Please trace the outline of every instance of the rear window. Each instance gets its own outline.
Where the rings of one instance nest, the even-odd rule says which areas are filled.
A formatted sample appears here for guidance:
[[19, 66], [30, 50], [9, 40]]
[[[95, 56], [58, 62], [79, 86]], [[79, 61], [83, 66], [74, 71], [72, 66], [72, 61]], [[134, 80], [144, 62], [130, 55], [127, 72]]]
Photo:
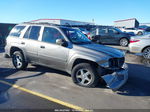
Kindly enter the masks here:
[[[106, 34], [107, 32], [107, 28], [101, 28], [103, 29], [99, 29], [99, 34]], [[112, 32], [113, 32], [113, 31], [112, 30]]]
[[26, 26], [16, 26], [16, 27], [12, 29], [11, 33], [9, 34], [10, 36], [19, 37], [20, 36], [22, 31], [25, 27]]

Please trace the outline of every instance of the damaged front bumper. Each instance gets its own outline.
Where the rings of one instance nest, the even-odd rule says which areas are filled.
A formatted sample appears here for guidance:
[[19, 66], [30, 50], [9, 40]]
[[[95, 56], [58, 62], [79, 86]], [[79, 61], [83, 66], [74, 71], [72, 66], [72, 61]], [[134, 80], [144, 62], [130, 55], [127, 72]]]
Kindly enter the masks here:
[[118, 90], [119, 88], [125, 84], [128, 79], [128, 65], [126, 64], [125, 63], [121, 69], [116, 71], [111, 74], [109, 74], [102, 76], [103, 79], [106, 83], [108, 88], [112, 89], [114, 91]]

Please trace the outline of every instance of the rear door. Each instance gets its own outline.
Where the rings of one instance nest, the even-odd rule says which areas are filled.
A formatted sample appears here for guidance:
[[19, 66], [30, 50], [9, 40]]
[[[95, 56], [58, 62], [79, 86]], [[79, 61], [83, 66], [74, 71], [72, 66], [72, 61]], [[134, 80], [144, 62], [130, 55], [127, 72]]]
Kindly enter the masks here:
[[109, 28], [108, 31], [109, 35], [108, 38], [108, 43], [113, 44], [114, 44], [118, 43], [119, 37], [120, 37], [119, 32], [118, 32], [114, 29], [113, 28]]
[[100, 28], [97, 30], [99, 35], [100, 35], [100, 42], [103, 43], [108, 43], [109, 40], [108, 37], [109, 39], [108, 28]]
[[23, 39], [21, 43], [21, 44], [25, 46], [24, 49], [27, 57], [29, 61], [34, 62], [38, 62], [38, 56], [37, 52], [39, 45], [40, 41], [39, 43], [38, 39], [40, 35], [41, 26], [29, 26], [26, 32], [23, 37]]

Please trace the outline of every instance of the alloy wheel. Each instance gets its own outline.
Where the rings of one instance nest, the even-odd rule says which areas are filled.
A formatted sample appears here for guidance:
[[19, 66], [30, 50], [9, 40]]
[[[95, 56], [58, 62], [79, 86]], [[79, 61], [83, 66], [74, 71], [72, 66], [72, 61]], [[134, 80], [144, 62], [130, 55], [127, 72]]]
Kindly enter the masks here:
[[150, 59], [150, 47], [146, 48], [143, 52], [143, 54], [144, 58], [149, 59]]
[[127, 46], [128, 44], [128, 40], [124, 38], [120, 40], [120, 45], [123, 46]]
[[92, 76], [90, 72], [86, 69], [79, 69], [76, 74], [76, 78], [78, 82], [79, 83], [86, 86], [87, 85], [90, 83], [91, 83], [92, 79]]
[[13, 57], [14, 65], [17, 67], [15, 68], [20, 68], [21, 67], [23, 63], [22, 64], [22, 60], [21, 56], [17, 55], [14, 55]]

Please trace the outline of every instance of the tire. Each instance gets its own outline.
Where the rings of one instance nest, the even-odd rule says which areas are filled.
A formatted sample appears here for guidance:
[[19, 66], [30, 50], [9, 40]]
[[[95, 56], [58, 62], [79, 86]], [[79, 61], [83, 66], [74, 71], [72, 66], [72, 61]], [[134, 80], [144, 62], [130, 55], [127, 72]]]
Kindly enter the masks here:
[[4, 58], [9, 58], [11, 57], [7, 54], [4, 54]]
[[23, 70], [27, 68], [28, 63], [26, 62], [24, 57], [21, 51], [15, 51], [12, 56], [12, 62], [14, 66], [17, 70]]
[[100, 42], [100, 38], [99, 40], [100, 37], [96, 35], [95, 37], [94, 35], [91, 39], [93, 42], [98, 43]]
[[128, 46], [129, 42], [130, 41], [126, 38], [121, 38], [119, 42], [121, 47], [122, 45], [124, 47]]
[[136, 34], [138, 35], [142, 35], [144, 34], [140, 31]]
[[144, 58], [146, 59], [150, 59], [150, 47], [148, 47], [144, 49], [142, 53]]
[[98, 82], [100, 79], [100, 77], [97, 73], [96, 69], [95, 69], [88, 63], [80, 63], [82, 64], [78, 64], [73, 68], [72, 73], [72, 79], [74, 83], [80, 86], [87, 87], [95, 87], [98, 83]]

